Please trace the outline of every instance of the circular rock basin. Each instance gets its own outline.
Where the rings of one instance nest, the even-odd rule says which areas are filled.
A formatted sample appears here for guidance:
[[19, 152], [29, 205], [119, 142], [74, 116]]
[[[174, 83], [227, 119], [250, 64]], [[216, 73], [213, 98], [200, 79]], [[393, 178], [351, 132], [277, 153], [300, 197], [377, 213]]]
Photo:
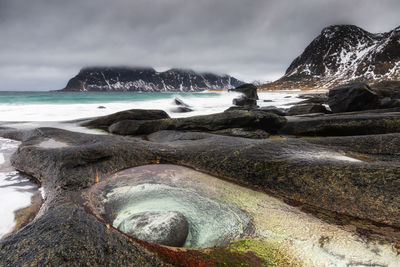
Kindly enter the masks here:
[[[350, 266], [398, 266], [400, 259], [396, 243], [385, 241], [369, 239], [361, 236], [354, 231], [355, 226], [330, 224], [262, 192], [255, 191], [182, 166], [157, 164], [138, 167], [125, 170], [108, 177], [100, 177], [100, 182], [82, 192], [82, 196], [87, 200], [87, 205], [98, 218], [108, 224], [133, 237], [150, 242], [170, 246], [180, 246], [200, 249], [179, 249], [162, 247], [167, 250], [165, 259], [171, 261], [180, 257], [170, 257], [168, 253], [176, 252], [183, 257], [194, 257], [193, 250], [201, 254], [200, 259], [216, 258], [218, 262], [238, 260], [237, 265], [243, 264], [255, 259], [253, 266]], [[159, 246], [149, 245], [155, 253], [164, 253]], [[171, 263], [187, 266], [186, 261]], [[383, 229], [390, 234], [393, 229]], [[398, 236], [398, 232], [393, 232], [393, 236]], [[187, 235], [185, 228], [187, 222]]]
[[109, 179], [94, 186], [92, 192], [96, 191], [102, 193], [97, 195], [97, 202], [96, 207], [98, 214], [110, 224], [124, 232], [139, 239], [164, 245], [194, 248], [205, 248], [225, 245], [234, 239], [244, 236], [252, 231], [251, 223], [251, 216], [233, 204], [223, 200], [213, 189], [212, 184], [205, 186], [207, 175], [183, 167], [171, 165], [149, 165], [126, 170], [118, 173]]

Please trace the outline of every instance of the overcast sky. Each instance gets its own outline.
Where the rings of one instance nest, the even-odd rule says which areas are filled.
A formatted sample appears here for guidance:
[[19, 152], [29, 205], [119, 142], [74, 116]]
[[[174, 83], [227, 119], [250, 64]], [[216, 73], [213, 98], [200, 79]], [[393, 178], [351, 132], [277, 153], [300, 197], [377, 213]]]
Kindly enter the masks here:
[[246, 81], [251, 81], [256, 79], [271, 80], [281, 77], [289, 65], [320, 32], [322, 28], [335, 24], [354, 24], [372, 32], [383, 32], [388, 31], [400, 25], [400, 0], [394, 0], [203, 0], [4, 0], [0, 0], [0, 90], [49, 90], [63, 88], [68, 80], [75, 75], [81, 67], [95, 65], [153, 66], [158, 70], [164, 70], [171, 67], [191, 68], [195, 70], [227, 73]]

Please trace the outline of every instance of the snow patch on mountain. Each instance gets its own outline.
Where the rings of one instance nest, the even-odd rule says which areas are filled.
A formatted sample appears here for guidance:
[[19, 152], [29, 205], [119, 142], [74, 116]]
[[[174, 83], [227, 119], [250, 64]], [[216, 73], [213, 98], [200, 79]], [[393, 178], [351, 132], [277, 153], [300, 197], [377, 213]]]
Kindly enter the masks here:
[[232, 89], [244, 83], [228, 75], [221, 75], [210, 73], [197, 73], [191, 70], [177, 69], [173, 69], [162, 72], [158, 72], [151, 68], [138, 68], [116, 67], [109, 68], [97, 67], [83, 68], [76, 76], [69, 81], [66, 87], [61, 91], [131, 91], [144, 92], [193, 91], [199, 91], [211, 89]]
[[400, 80], [400, 26], [390, 32], [373, 34], [353, 25], [335, 25], [323, 29], [320, 35], [315, 38], [306, 48], [302, 54], [293, 61], [282, 78], [270, 84], [272, 86], [284, 88], [319, 87], [329, 88], [341, 84], [354, 81], [374, 82], [384, 80]]

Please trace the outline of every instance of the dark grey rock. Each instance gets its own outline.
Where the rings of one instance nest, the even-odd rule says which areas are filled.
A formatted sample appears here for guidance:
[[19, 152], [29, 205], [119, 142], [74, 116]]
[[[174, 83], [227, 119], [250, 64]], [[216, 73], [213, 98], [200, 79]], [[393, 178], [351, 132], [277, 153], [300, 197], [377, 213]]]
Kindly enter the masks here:
[[94, 216], [85, 212], [83, 208], [71, 203], [63, 204], [59, 204], [48, 208], [44, 215], [40, 216], [36, 220], [19, 231], [1, 240], [0, 241], [0, 266], [150, 266], [167, 266], [155, 255], [150, 253], [139, 245], [129, 240], [118, 232], [112, 229], [107, 229], [106, 225], [97, 220]]
[[243, 110], [233, 110], [215, 114], [182, 118], [173, 118], [157, 120], [126, 120], [115, 123], [109, 127], [108, 131], [115, 134], [126, 135], [133, 135], [148, 134], [159, 131], [166, 130], [200, 131], [216, 131], [231, 128], [246, 128], [261, 129], [271, 133], [275, 133], [286, 123], [286, 119], [273, 113], [267, 112], [260, 110], [253, 110], [249, 111]]
[[307, 99], [298, 103], [299, 104], [327, 104], [328, 100], [328, 94], [326, 93], [318, 94], [320, 93], [316, 94], [312, 93], [314, 94], [304, 94], [297, 96], [300, 98], [305, 99]]
[[254, 129], [236, 128], [229, 128], [231, 129], [227, 129], [216, 131], [210, 132], [212, 133], [222, 135], [232, 136], [239, 137], [257, 139], [264, 139], [269, 137], [270, 135], [269, 133], [263, 130], [258, 129], [252, 130]]
[[232, 106], [230, 107], [224, 111], [224, 112], [236, 110], [240, 110], [251, 111], [255, 109], [258, 109], [258, 107], [254, 106]]
[[280, 123], [280, 119], [285, 120], [273, 114], [268, 117], [268, 113], [257, 113], [241, 110], [235, 110], [226, 112], [208, 115], [183, 118], [175, 118], [156, 120], [145, 120], [141, 121], [137, 120], [126, 120], [115, 123], [109, 127], [109, 132], [122, 135], [130, 135], [147, 134], [163, 130], [210, 131], [215, 131], [230, 128], [252, 127], [264, 129], [269, 129], [277, 127], [276, 123]]
[[[331, 139], [332, 143], [323, 143], [324, 138], [269, 140], [258, 140], [202, 133], [178, 133], [174, 131], [165, 131], [152, 134], [149, 138], [151, 142], [133, 138], [114, 136], [91, 135], [41, 127], [37, 132], [32, 132], [13, 156], [12, 163], [17, 169], [33, 176], [53, 192], [74, 192], [94, 184], [96, 170], [101, 179], [122, 169], [151, 163], [157, 160], [162, 163], [177, 164], [191, 167], [215, 176], [228, 179], [244, 185], [250, 185], [274, 194], [280, 198], [298, 201], [314, 207], [399, 227], [400, 217], [400, 166], [399, 157], [385, 158], [391, 146], [395, 146], [400, 134], [393, 134], [386, 138], [375, 136], [355, 136]], [[44, 149], [34, 144], [49, 137], [72, 145], [70, 147], [55, 149]], [[356, 149], [366, 154], [360, 155], [359, 160], [344, 157]], [[73, 196], [69, 198], [64, 197], [55, 202], [76, 200]], [[376, 149], [370, 154], [372, 143]], [[360, 147], [355, 149], [351, 143]], [[14, 234], [22, 238], [19, 232]], [[314, 140], [321, 140], [319, 144]]]
[[233, 104], [237, 106], [250, 107], [256, 107], [257, 105], [258, 96], [257, 92], [257, 88], [255, 85], [251, 84], [244, 84], [239, 86], [234, 89], [230, 89], [229, 91], [239, 92], [243, 94], [243, 95], [238, 98], [234, 99], [233, 100]]
[[181, 98], [175, 97], [174, 100], [175, 105], [187, 107], [188, 107], [190, 106], [182, 101], [184, 100], [179, 99]]
[[281, 116], [278, 115], [273, 112], [266, 111], [261, 109], [256, 109], [249, 111], [253, 114], [257, 116], [257, 120], [256, 124], [252, 125], [252, 128], [261, 129], [270, 133], [275, 133], [277, 132], [286, 124], [287, 120], [285, 117]]
[[233, 105], [247, 107], [253, 107], [257, 106], [257, 100], [248, 98], [245, 96], [241, 96], [241, 97], [233, 99]]
[[400, 99], [400, 81], [380, 81], [371, 85], [372, 90], [379, 95], [380, 98], [384, 98], [388, 97], [392, 99]]
[[247, 84], [243, 84], [233, 89], [229, 89], [229, 91], [238, 92], [242, 93], [245, 96], [250, 99], [258, 100], [257, 87], [254, 85], [249, 83]]
[[287, 114], [287, 110], [282, 108], [278, 108], [274, 106], [269, 106], [265, 107], [261, 107], [260, 110], [267, 112], [273, 113], [280, 116], [286, 116]]
[[380, 108], [385, 108], [383, 109], [389, 108], [393, 108], [400, 107], [400, 99], [393, 99], [389, 97], [384, 97], [386, 98], [380, 99]]
[[289, 109], [287, 113], [288, 116], [297, 115], [307, 114], [316, 113], [328, 113], [328, 111], [324, 105], [320, 104], [302, 104], [300, 105], [296, 105], [290, 108]]
[[301, 136], [346, 136], [357, 135], [380, 134], [393, 133], [400, 132], [400, 113], [396, 112], [391, 113], [358, 112], [350, 112], [352, 113], [335, 114], [319, 116], [308, 116], [293, 118], [289, 118], [288, 121], [280, 131], [281, 134], [285, 134]]
[[166, 131], [161, 131], [157, 132], [147, 135], [147, 140], [152, 141], [150, 142], [165, 143], [179, 141], [194, 141], [204, 139], [206, 139], [213, 135], [209, 134], [211, 133], [197, 132], [185, 132], [169, 130], [164, 130]]
[[183, 246], [187, 238], [189, 230], [189, 225], [185, 217], [182, 213], [175, 211], [148, 211], [146, 212], [136, 213], [123, 220], [118, 227], [118, 229], [136, 238], [153, 243], [177, 247]]
[[[399, 131], [400, 120], [399, 109], [304, 117], [290, 117], [288, 122], [277, 115], [258, 110], [235, 112], [199, 120], [222, 125], [218, 118], [232, 126], [246, 119], [251, 126], [268, 127], [269, 123], [283, 124], [282, 132], [286, 131], [292, 134], [325, 135], [338, 134], [370, 134], [363, 136], [355, 136], [320, 138], [289, 138], [282, 140], [258, 140], [203, 133], [185, 133], [173, 131], [163, 131], [149, 135], [147, 141], [129, 137], [85, 134], [50, 128], [41, 128], [30, 131], [6, 131], [7, 136], [18, 138], [23, 142], [12, 158], [12, 163], [15, 168], [34, 177], [48, 190], [46, 201], [41, 211], [41, 215], [26, 227], [0, 241], [0, 266], [45, 265], [61, 266], [73, 263], [90, 266], [113, 265], [157, 266], [163, 264], [156, 255], [149, 253], [138, 244], [98, 219], [83, 208], [85, 202], [80, 191], [96, 183], [96, 173], [102, 180], [123, 169], [157, 162], [188, 166], [215, 176], [226, 179], [270, 193], [284, 200], [297, 202], [312, 207], [316, 213], [328, 211], [369, 221], [368, 223], [388, 227], [400, 227], [400, 166], [399, 133], [384, 135], [370, 135], [376, 132]], [[50, 138], [71, 145], [55, 149], [44, 149], [37, 144]], [[190, 122], [198, 126], [198, 118]]]
[[177, 113], [184, 113], [193, 111], [193, 110], [189, 105], [184, 102], [180, 98], [176, 97], [175, 96], [174, 103], [174, 104], [178, 106], [178, 107], [171, 109], [172, 112]]
[[104, 130], [107, 130], [109, 126], [116, 122], [124, 120], [151, 120], [158, 119], [169, 118], [168, 114], [164, 111], [160, 110], [151, 110], [133, 109], [119, 112], [85, 121], [80, 125], [91, 128], [96, 128]]
[[333, 113], [367, 110], [375, 109], [379, 107], [379, 96], [374, 92], [371, 89], [367, 84], [363, 83], [351, 83], [345, 85], [336, 87], [330, 90], [328, 96], [328, 104], [331, 109]]

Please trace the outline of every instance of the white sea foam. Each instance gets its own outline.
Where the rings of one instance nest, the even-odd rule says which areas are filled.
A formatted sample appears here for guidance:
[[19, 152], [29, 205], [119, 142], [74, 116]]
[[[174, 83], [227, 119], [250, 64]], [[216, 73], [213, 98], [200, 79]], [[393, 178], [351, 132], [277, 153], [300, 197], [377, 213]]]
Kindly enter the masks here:
[[22, 192], [37, 187], [33, 184], [29, 185], [25, 184], [26, 179], [22, 179], [16, 174], [4, 173], [0, 173], [0, 235], [0, 239], [5, 234], [11, 231], [15, 224], [14, 217], [14, 212], [19, 209], [29, 206], [31, 203], [31, 198], [33, 194], [28, 192]]
[[47, 199], [46, 198], [46, 194], [45, 191], [43, 187], [41, 187], [40, 186], [39, 191], [41, 194], [43, 200]]
[[[160, 109], [164, 110], [172, 117], [183, 117], [199, 115], [203, 115], [221, 112], [232, 106], [232, 102], [233, 98], [238, 97], [239, 93], [220, 92], [213, 95], [203, 94], [191, 95], [179, 95], [178, 97], [193, 108], [194, 112], [184, 113], [174, 113], [171, 111], [175, 106], [173, 102], [174, 95], [169, 98], [139, 101], [121, 102], [82, 103], [70, 104], [0, 104], [0, 121], [61, 121], [100, 116], [130, 109]], [[267, 106], [288, 107], [292, 104], [298, 102], [303, 99], [298, 98], [298, 92], [259, 92], [258, 106]], [[107, 108], [98, 109], [98, 106], [103, 106]], [[272, 102], [265, 102], [262, 100], [272, 100]]]
[[29, 206], [31, 203], [31, 199], [37, 187], [34, 183], [30, 183], [28, 179], [20, 177], [19, 173], [9, 166], [8, 159], [10, 154], [17, 149], [18, 142], [2, 138], [0, 138], [0, 189], [0, 238], [11, 231], [15, 225], [14, 217], [14, 212], [19, 209]]

